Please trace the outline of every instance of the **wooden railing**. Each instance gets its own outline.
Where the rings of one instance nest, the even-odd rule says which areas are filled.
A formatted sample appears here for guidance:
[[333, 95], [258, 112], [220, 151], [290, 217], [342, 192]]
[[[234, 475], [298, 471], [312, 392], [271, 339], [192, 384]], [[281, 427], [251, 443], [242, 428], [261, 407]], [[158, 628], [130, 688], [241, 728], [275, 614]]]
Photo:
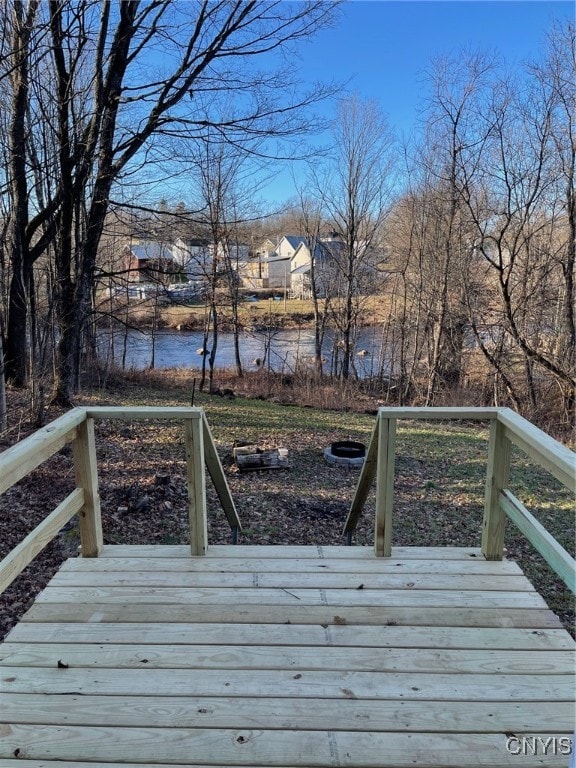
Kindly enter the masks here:
[[[207, 549], [207, 515], [204, 465], [208, 470], [236, 541], [241, 525], [204, 412], [200, 408], [148, 407], [133, 408], [95, 407], [74, 409], [0, 455], [0, 494], [22, 479], [66, 445], [72, 444], [76, 487], [0, 564], [0, 593], [8, 586], [74, 515], [78, 514], [82, 557], [97, 557], [103, 545], [94, 423], [99, 420], [178, 420], [183, 422], [187, 472], [188, 512], [192, 555], [204, 555]], [[453, 419], [490, 421], [490, 432], [481, 548], [487, 560], [498, 560], [503, 558], [505, 519], [510, 518], [572, 591], [576, 591], [575, 561], [534, 517], [508, 487], [512, 443], [516, 445], [570, 489], [574, 489], [576, 474], [575, 454], [511, 410], [490, 408], [380, 408], [344, 530], [350, 542], [374, 479], [376, 483], [375, 554], [379, 556], [391, 556], [396, 433], [397, 419]]]
[[204, 465], [207, 468], [231, 528], [235, 542], [241, 525], [205, 414], [200, 408], [148, 407], [119, 408], [96, 407], [74, 409], [0, 455], [0, 494], [22, 479], [66, 445], [72, 444], [76, 488], [0, 563], [0, 592], [2, 592], [58, 533], [74, 515], [78, 514], [82, 557], [97, 557], [103, 545], [94, 423], [99, 420], [178, 420], [184, 423], [184, 441], [186, 458], [191, 555], [204, 555], [207, 548], [207, 515]]
[[499, 560], [503, 558], [505, 522], [509, 517], [572, 591], [576, 592], [576, 578], [575, 561], [527, 509], [507, 487], [509, 479], [512, 443], [517, 446], [539, 465], [547, 470], [570, 490], [574, 491], [576, 480], [576, 454], [508, 408], [408, 408], [380, 408], [345, 526], [344, 531], [350, 542], [374, 479], [376, 478], [375, 555], [389, 557], [391, 553], [395, 460], [396, 428], [398, 419], [482, 420], [490, 422], [490, 431], [481, 547], [486, 560]]

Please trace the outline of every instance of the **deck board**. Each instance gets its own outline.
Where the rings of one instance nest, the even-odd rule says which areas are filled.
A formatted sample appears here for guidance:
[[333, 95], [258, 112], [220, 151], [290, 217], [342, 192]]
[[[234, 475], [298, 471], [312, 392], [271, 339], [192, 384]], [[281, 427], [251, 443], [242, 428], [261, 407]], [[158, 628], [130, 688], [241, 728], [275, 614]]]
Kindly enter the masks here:
[[319, 730], [373, 731], [396, 732], [428, 732], [501, 733], [503, 722], [510, 731], [568, 730], [573, 726], [574, 712], [571, 702], [523, 702], [512, 705], [508, 702], [469, 702], [464, 711], [460, 702], [399, 701], [393, 700], [270, 698], [244, 697], [240, 700], [232, 697], [211, 697], [208, 703], [204, 697], [162, 697], [161, 701], [152, 696], [71, 696], [51, 698], [47, 701], [46, 696], [31, 694], [5, 694], [4, 705], [10, 707], [14, 722], [25, 724], [60, 724], [105, 726], [113, 721], [118, 726], [145, 727], [153, 720], [156, 727], [175, 727], [191, 728], [200, 723], [207, 728], [235, 728], [238, 724], [238, 708], [242, 706], [244, 727], [264, 729]]
[[270, 647], [279, 645], [320, 646], [327, 644], [334, 647], [344, 646], [386, 648], [420, 648], [514, 650], [573, 650], [573, 640], [564, 629], [534, 629], [499, 627], [485, 627], [480, 634], [474, 627], [411, 626], [393, 625], [378, 626], [345, 624], [310, 625], [298, 624], [166, 623], [42, 623], [29, 621], [16, 625], [10, 635], [11, 642], [24, 643], [81, 643], [132, 644], [137, 637], [140, 644], [149, 645], [168, 643], [175, 649], [178, 645], [205, 644], [241, 644], [245, 646], [266, 644]]
[[[104, 546], [101, 558], [68, 560], [0, 648], [3, 704], [0, 717], [0, 756], [3, 768], [169, 768], [186, 765], [196, 768], [320, 768], [350, 766], [379, 768], [542, 765], [542, 754], [518, 755], [506, 751], [507, 732], [532, 737], [571, 736], [574, 726], [574, 643], [514, 562], [487, 562], [472, 548], [395, 548], [390, 559], [376, 559], [370, 549], [361, 547], [212, 546], [206, 557], [191, 558], [187, 547]], [[545, 766], [566, 765], [566, 754], [546, 754]]]

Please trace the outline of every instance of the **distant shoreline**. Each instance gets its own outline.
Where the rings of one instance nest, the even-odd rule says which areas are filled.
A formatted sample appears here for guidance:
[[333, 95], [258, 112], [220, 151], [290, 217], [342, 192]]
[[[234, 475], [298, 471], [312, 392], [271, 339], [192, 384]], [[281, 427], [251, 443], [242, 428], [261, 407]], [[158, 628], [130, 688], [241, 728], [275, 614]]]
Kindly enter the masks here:
[[[100, 327], [109, 327], [111, 320], [119, 326], [128, 325], [133, 328], [147, 330], [201, 331], [205, 328], [208, 309], [205, 305], [166, 305], [155, 307], [151, 299], [127, 304], [116, 303], [111, 307], [109, 301], [102, 301], [97, 309], [103, 313], [97, 322]], [[289, 308], [285, 310], [283, 301], [274, 302], [263, 300], [253, 303], [243, 302], [239, 308], [239, 330], [263, 332], [270, 329], [314, 329], [314, 313], [311, 301], [289, 301]], [[219, 329], [223, 332], [232, 332], [234, 328], [234, 321], [228, 306], [219, 311]], [[367, 313], [359, 318], [358, 327], [369, 327], [381, 324], [385, 318], [371, 316]]]

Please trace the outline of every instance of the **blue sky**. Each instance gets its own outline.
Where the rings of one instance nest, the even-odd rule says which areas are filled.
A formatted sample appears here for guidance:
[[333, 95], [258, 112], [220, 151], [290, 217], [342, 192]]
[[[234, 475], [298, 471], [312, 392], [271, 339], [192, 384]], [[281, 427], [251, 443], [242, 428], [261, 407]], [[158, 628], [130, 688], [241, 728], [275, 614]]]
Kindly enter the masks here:
[[[574, 19], [574, 3], [552, 0], [544, 2], [519, 0], [508, 2], [493, 1], [479, 2], [464, 0], [440, 2], [433, 0], [352, 0], [342, 6], [339, 21], [332, 28], [324, 30], [307, 43], [299, 46], [301, 73], [311, 79], [349, 81], [348, 90], [378, 101], [393, 127], [400, 133], [409, 133], [417, 128], [419, 110], [426, 94], [425, 73], [434, 57], [468, 48], [499, 52], [509, 64], [519, 66], [525, 59], [538, 58], [543, 50], [546, 33], [555, 19]], [[268, 189], [268, 195], [280, 201], [292, 196], [293, 191], [289, 173], [283, 173]], [[327, 105], [322, 109], [327, 112], [332, 108]]]

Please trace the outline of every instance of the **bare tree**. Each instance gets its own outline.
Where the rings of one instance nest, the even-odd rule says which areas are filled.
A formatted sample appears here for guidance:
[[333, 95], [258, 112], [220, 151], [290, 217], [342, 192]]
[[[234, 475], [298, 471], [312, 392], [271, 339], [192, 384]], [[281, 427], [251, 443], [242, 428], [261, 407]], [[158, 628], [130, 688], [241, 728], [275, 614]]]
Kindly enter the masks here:
[[27, 317], [29, 292], [32, 279], [32, 256], [30, 252], [30, 241], [27, 234], [28, 218], [28, 182], [26, 142], [27, 130], [26, 119], [29, 94], [31, 53], [35, 37], [34, 31], [39, 5], [36, 0], [30, 0], [26, 8], [23, 2], [14, 2], [4, 18], [4, 25], [10, 25], [11, 34], [2, 34], [3, 82], [10, 87], [9, 123], [2, 126], [7, 130], [6, 175], [10, 201], [4, 256], [10, 266], [11, 276], [9, 292], [9, 306], [4, 353], [6, 374], [18, 385], [25, 385], [27, 381]]
[[475, 148], [474, 166], [479, 169], [475, 186], [467, 179], [461, 190], [474, 223], [476, 248], [490, 268], [488, 280], [494, 284], [500, 300], [500, 322], [508, 338], [508, 367], [512, 371], [515, 356], [522, 359], [527, 406], [532, 413], [538, 406], [535, 369], [552, 376], [561, 391], [569, 418], [574, 419], [574, 247], [573, 234], [575, 230], [573, 192], [575, 144], [572, 124], [576, 87], [574, 83], [574, 30], [566, 35], [572, 42], [572, 54], [557, 48], [548, 63], [553, 74], [546, 78], [539, 69], [538, 76], [521, 84], [506, 77], [495, 91], [488, 113], [490, 129], [485, 142]]
[[[240, 146], [231, 145], [217, 132], [184, 147], [184, 156], [182, 160], [196, 177], [195, 195], [200, 213], [197, 219], [207, 236], [210, 255], [205, 265], [205, 299], [209, 308], [206, 317], [203, 350], [204, 363], [208, 362], [210, 391], [213, 389], [214, 368], [219, 338], [221, 312], [229, 306], [231, 316], [236, 372], [238, 376], [244, 375], [240, 352], [240, 331], [239, 306], [241, 300], [240, 287], [240, 274], [244, 261], [248, 256], [246, 244], [239, 242], [242, 225], [256, 216], [257, 196], [261, 183], [258, 176], [258, 152], [261, 142], [255, 139]], [[204, 385], [205, 363], [200, 386]]]
[[416, 160], [421, 169], [421, 185], [424, 204], [428, 213], [428, 232], [427, 283], [430, 299], [428, 374], [426, 405], [432, 405], [440, 387], [451, 389], [460, 385], [467, 318], [464, 297], [470, 274], [470, 264], [474, 251], [473, 228], [467, 208], [462, 199], [462, 192], [474, 184], [477, 167], [473, 156], [486, 140], [487, 132], [483, 106], [490, 93], [495, 63], [491, 58], [479, 53], [462, 53], [458, 59], [446, 58], [435, 60], [430, 78], [432, 89], [426, 120], [425, 143]]
[[337, 277], [339, 294], [332, 306], [342, 352], [340, 375], [347, 380], [352, 370], [355, 336], [362, 305], [362, 299], [374, 284], [377, 272], [379, 236], [384, 218], [390, 206], [393, 184], [394, 140], [386, 119], [376, 103], [353, 97], [341, 101], [333, 131], [334, 149], [318, 171], [314, 170], [312, 188], [323, 209], [326, 220], [330, 222], [336, 236], [328, 247], [330, 261]]
[[[17, 64], [3, 77], [13, 93], [11, 121], [12, 141], [9, 154], [13, 221], [9, 242], [13, 287], [8, 311], [7, 356], [14, 380], [24, 384], [26, 345], [22, 330], [29, 264], [52, 246], [56, 260], [58, 300], [59, 348], [57, 399], [68, 404], [77, 385], [83, 330], [90, 313], [97, 252], [113, 187], [149, 157], [156, 137], [163, 133], [200, 138], [209, 126], [236, 143], [252, 133], [283, 138], [306, 128], [306, 120], [290, 119], [303, 114], [319, 93], [304, 95], [298, 104], [291, 98], [290, 77], [286, 70], [259, 71], [258, 60], [310, 35], [330, 18], [332, 5], [315, 0], [298, 4], [198, 0], [174, 5], [164, 0], [111, 2], [53, 0], [46, 7], [31, 1], [25, 14], [20, 0], [9, 0], [15, 31], [7, 53]], [[57, 105], [57, 115], [51, 126], [57, 147], [56, 155], [40, 159], [39, 172], [51, 173], [54, 191], [32, 217], [22, 201], [32, 199], [32, 182], [24, 167], [31, 148], [24, 138], [30, 133], [23, 110], [29, 78], [39, 79], [41, 71], [50, 72], [41, 98]], [[223, 120], [210, 117], [207, 124], [204, 108], [212, 96], [225, 90], [236, 95], [233, 111]], [[35, 34], [35, 54], [31, 58], [29, 40]], [[166, 55], [166, 41], [170, 41], [170, 54]], [[160, 50], [163, 57], [150, 58]], [[198, 101], [203, 107], [199, 118]]]
[[322, 210], [318, 201], [310, 198], [300, 188], [298, 209], [293, 210], [297, 218], [297, 231], [303, 235], [310, 255], [310, 292], [313, 306], [314, 320], [314, 363], [317, 374], [322, 377], [323, 371], [323, 345], [329, 316], [330, 292], [326, 273], [318, 262], [323, 260], [324, 255], [330, 258], [330, 254], [322, 253], [322, 232], [326, 225], [322, 215]]

